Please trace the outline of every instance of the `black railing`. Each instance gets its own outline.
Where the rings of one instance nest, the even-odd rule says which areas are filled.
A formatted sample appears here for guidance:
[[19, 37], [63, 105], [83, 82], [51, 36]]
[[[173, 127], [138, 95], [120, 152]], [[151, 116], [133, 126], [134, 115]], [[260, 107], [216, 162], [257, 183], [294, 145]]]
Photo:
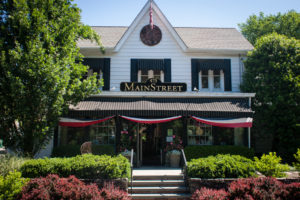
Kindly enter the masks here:
[[133, 177], [133, 163], [134, 151], [132, 148], [131, 151], [130, 163], [131, 171], [131, 196], [133, 191], [132, 189], [133, 185], [133, 183], [132, 185]]
[[188, 187], [188, 182], [187, 177], [188, 179], [187, 172], [187, 162], [185, 154], [183, 149], [181, 149], [181, 151], [183, 159], [183, 166], [182, 170], [184, 177], [185, 185], [187, 189]]

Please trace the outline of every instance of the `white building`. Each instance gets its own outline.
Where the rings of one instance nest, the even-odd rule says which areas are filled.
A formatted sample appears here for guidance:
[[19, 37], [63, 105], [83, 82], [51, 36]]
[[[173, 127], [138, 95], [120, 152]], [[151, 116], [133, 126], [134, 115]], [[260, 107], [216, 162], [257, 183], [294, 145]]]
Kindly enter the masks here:
[[[250, 130], [253, 112], [250, 108], [252, 93], [241, 93], [239, 87], [242, 80], [243, 66], [242, 60], [253, 47], [235, 28], [228, 28], [173, 27], [155, 3], [148, 1], [129, 27], [105, 27], [99, 26], [91, 27], [102, 37], [100, 38], [107, 52], [103, 55], [96, 44], [83, 40], [78, 42], [81, 52], [85, 57], [83, 62], [91, 67], [89, 73], [96, 72], [105, 80], [102, 94], [92, 96], [75, 106], [71, 106], [67, 118], [87, 120], [101, 119], [113, 116], [109, 120], [85, 127], [69, 127], [73, 124], [63, 124], [55, 134], [54, 145], [64, 147], [72, 145], [80, 145], [86, 141], [92, 141], [105, 147], [112, 146], [115, 151], [119, 151], [125, 148], [134, 148], [138, 158], [138, 165], [159, 164], [163, 150], [170, 148], [182, 140], [182, 145], [242, 145], [250, 147]], [[176, 120], [165, 123], [153, 123], [171, 119], [176, 116]], [[154, 119], [149, 124], [143, 123], [145, 119]]]

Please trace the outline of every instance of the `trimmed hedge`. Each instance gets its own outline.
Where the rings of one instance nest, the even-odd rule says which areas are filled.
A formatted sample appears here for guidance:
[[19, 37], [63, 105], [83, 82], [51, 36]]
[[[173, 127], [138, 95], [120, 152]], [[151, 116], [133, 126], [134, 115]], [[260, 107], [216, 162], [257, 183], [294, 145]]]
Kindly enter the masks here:
[[[79, 155], [81, 155], [80, 149], [81, 145], [63, 145], [65, 146], [61, 146], [55, 147], [53, 148], [51, 157], [73, 157]], [[92, 144], [92, 153], [95, 155], [105, 155], [103, 154], [110, 155], [115, 155], [115, 149], [114, 145], [100, 145]]]
[[253, 159], [254, 155], [254, 150], [246, 147], [240, 146], [220, 146], [214, 145], [212, 146], [189, 146], [185, 147], [184, 151], [186, 156], [187, 161], [189, 161], [192, 159], [202, 158], [210, 156], [215, 156], [219, 154], [223, 154], [238, 155], [248, 158]]
[[51, 157], [73, 157], [81, 154], [80, 149], [80, 145], [63, 145], [65, 146], [61, 146], [55, 147], [53, 148]]
[[21, 167], [20, 171], [21, 170], [23, 177], [34, 178], [42, 176], [45, 177], [49, 174], [56, 174], [62, 177], [67, 177], [73, 175], [81, 179], [95, 179], [99, 178], [103, 179], [122, 178], [129, 178], [130, 174], [130, 164], [128, 160], [124, 156], [120, 155], [113, 157], [106, 155], [101, 156], [89, 154], [85, 154], [74, 157], [68, 158], [50, 158], [31, 160], [26, 161]]
[[110, 155], [115, 155], [115, 149], [114, 145], [97, 145], [93, 144], [92, 147], [92, 153], [95, 155], [105, 155], [103, 154]]
[[248, 177], [255, 176], [255, 169], [254, 162], [247, 158], [237, 155], [224, 155], [220, 154], [216, 156], [210, 156], [206, 158], [192, 159], [188, 164], [187, 171], [188, 169], [188, 176], [192, 178], [244, 178]]

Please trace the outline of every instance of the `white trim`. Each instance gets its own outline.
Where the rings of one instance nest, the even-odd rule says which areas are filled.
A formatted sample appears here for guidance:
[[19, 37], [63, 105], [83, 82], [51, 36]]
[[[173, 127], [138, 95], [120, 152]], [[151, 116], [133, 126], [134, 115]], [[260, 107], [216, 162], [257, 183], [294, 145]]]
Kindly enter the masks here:
[[[118, 42], [114, 49], [114, 52], [118, 52], [119, 51], [130, 36], [137, 26], [142, 19], [145, 14], [149, 11], [150, 7], [150, 3], [151, 1], [149, 0], [142, 9], [131, 24]], [[175, 40], [184, 52], [188, 51], [187, 50], [187, 47], [185, 43], [183, 41], [170, 23], [160, 10], [157, 5], [153, 0], [152, 2], [152, 10], [156, 12], [159, 18], [166, 27]]]
[[222, 97], [233, 98], [240, 98], [238, 97], [244, 98], [249, 97], [247, 98], [255, 97], [255, 93], [246, 93], [226, 92], [182, 92], [178, 93], [174, 92], [120, 92], [104, 91], [99, 94], [91, 95], [93, 97], [151, 97], [155, 98], [158, 97], [175, 98], [173, 97], [180, 98], [188, 98], [186, 97], [195, 98], [200, 98], [198, 97], [206, 98], [204, 97], [211, 98], [218, 98]]

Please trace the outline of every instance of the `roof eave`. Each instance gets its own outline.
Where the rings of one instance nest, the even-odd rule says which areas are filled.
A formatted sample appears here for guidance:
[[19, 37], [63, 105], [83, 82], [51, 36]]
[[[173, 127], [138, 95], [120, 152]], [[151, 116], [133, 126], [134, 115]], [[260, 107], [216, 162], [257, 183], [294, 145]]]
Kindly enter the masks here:
[[102, 97], [100, 96], [107, 97], [120, 97], [124, 98], [129, 97], [151, 97], [155, 98], [159, 97], [170, 98], [251, 98], [255, 97], [255, 93], [251, 93], [231, 92], [184, 92], [180, 93], [172, 92], [163, 92], [159, 93], [155, 92], [117, 92], [105, 91], [98, 94], [90, 95], [93, 97]]
[[254, 49], [213, 49], [197, 48], [189, 48], [188, 47], [187, 52], [192, 53], [207, 53], [224, 54], [236, 54], [247, 55], [248, 52]]

